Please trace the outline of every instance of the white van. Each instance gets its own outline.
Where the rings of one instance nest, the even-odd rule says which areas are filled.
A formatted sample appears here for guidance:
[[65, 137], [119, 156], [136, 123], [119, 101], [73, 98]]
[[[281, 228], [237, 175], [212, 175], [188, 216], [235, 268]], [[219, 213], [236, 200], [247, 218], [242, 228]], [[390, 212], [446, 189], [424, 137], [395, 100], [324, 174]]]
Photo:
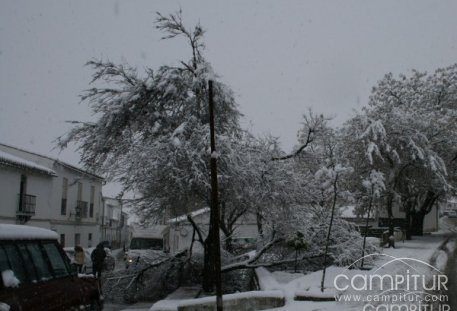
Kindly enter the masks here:
[[143, 263], [152, 263], [165, 256], [169, 253], [169, 244], [168, 240], [169, 232], [169, 227], [165, 225], [156, 225], [148, 229], [138, 229], [133, 232], [130, 240], [130, 244], [126, 254], [125, 260], [126, 268], [134, 264]]

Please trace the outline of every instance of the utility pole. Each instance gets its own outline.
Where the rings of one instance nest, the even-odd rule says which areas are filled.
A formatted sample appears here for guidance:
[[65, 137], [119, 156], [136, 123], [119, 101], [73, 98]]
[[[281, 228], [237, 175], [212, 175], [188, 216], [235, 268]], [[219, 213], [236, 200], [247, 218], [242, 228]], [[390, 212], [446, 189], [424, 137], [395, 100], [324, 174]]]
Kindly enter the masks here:
[[218, 192], [217, 167], [217, 158], [218, 156], [216, 151], [215, 136], [214, 108], [213, 91], [213, 80], [208, 80], [209, 94], [209, 104], [210, 126], [211, 148], [211, 158], [210, 162], [211, 172], [211, 186], [212, 190], [211, 195], [211, 221], [212, 227], [209, 232], [212, 233], [212, 254], [211, 258], [214, 271], [214, 281], [216, 289], [216, 303], [217, 311], [222, 311], [223, 309], [221, 275], [220, 241], [219, 224], [220, 219], [219, 215]]
[[369, 203], [367, 216], [366, 220], [365, 231], [363, 239], [362, 253], [361, 268], [362, 270], [364, 266], [365, 248], [366, 244], [366, 240], [368, 232], [369, 222], [371, 210], [373, 202], [373, 195], [374, 189], [374, 185], [372, 182], [371, 187], [371, 189]]

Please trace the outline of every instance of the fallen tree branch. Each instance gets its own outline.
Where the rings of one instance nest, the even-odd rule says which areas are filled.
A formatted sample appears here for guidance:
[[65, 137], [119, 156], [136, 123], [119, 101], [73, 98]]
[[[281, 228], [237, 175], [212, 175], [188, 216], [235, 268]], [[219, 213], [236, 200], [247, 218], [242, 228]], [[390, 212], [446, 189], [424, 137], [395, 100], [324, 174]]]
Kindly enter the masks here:
[[[254, 262], [260, 258], [266, 251], [276, 244], [284, 240], [280, 238], [275, 239], [274, 237], [258, 251], [255, 256], [244, 261], [227, 265], [221, 268], [221, 272], [227, 272], [224, 270], [231, 271], [237, 269], [241, 269], [242, 267], [250, 264]], [[240, 268], [237, 267], [240, 266]]]
[[[228, 265], [222, 268], [221, 272], [227, 272], [239, 269], [253, 269], [261, 267], [271, 267], [285, 264], [294, 263], [296, 260], [294, 259], [288, 259], [286, 260], [278, 261], [263, 263], [252, 264], [250, 263], [239, 263], [231, 265]], [[297, 259], [297, 261], [307, 261], [318, 258], [324, 256], [324, 254], [316, 254], [318, 255], [306, 256], [302, 256], [301, 258]]]

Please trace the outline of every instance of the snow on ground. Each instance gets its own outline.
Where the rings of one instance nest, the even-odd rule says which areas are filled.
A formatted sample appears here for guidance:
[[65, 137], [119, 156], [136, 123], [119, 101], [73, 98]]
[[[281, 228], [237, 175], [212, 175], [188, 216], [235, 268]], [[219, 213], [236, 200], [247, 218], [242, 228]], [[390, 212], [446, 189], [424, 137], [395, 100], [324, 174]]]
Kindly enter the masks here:
[[[429, 236], [417, 237], [410, 241], [396, 242], [396, 249], [388, 248], [382, 250], [382, 254], [375, 259], [373, 266], [370, 271], [331, 266], [327, 268], [324, 294], [320, 290], [320, 283], [322, 275], [322, 270], [306, 274], [281, 272], [281, 271], [270, 272], [264, 268], [256, 269], [259, 280], [259, 284], [262, 291], [258, 292], [247, 292], [224, 296], [224, 299], [233, 299], [257, 295], [283, 295], [286, 299], [286, 305], [280, 308], [270, 309], [268, 311], [294, 311], [313, 310], [333, 311], [360, 310], [361, 302], [331, 302], [295, 301], [294, 297], [298, 295], [312, 297], [332, 297], [344, 294], [354, 294], [354, 290], [337, 291], [334, 285], [334, 278], [344, 273], [349, 279], [355, 275], [369, 275], [375, 273], [395, 275], [406, 275], [411, 270], [431, 276], [433, 269], [425, 264], [433, 257], [436, 268], [443, 271], [447, 260], [446, 253], [438, 249], [446, 237], [442, 234], [434, 234]], [[140, 306], [130, 306], [124, 310], [151, 310], [177, 310], [178, 305], [200, 303], [214, 300], [214, 296], [196, 299], [190, 299], [195, 293], [194, 288], [191, 291], [185, 290], [181, 292], [192, 293], [186, 296], [176, 294], [156, 303], [149, 309], [145, 303]], [[378, 295], [380, 290], [374, 286], [373, 291]], [[450, 243], [448, 248], [452, 249], [455, 245]], [[360, 281], [354, 283], [360, 286]]]
[[[383, 255], [378, 256], [374, 263], [374, 267], [369, 271], [363, 271], [355, 269], [349, 270], [345, 268], [337, 267], [331, 267], [327, 268], [324, 293], [321, 293], [319, 288], [322, 275], [322, 270], [311, 273], [297, 278], [295, 274], [289, 283], [282, 283], [281, 279], [284, 280], [283, 275], [280, 280], [275, 277], [279, 274], [275, 272], [271, 273], [262, 267], [256, 270], [261, 288], [267, 290], [278, 289], [283, 291], [286, 298], [286, 305], [280, 308], [270, 309], [269, 311], [329, 310], [330, 311], [360, 310], [360, 306], [361, 302], [325, 302], [297, 301], [293, 300], [294, 296], [299, 295], [311, 297], [317, 297], [322, 296], [326, 297], [338, 294], [344, 294], [353, 295], [357, 293], [353, 290], [349, 289], [343, 292], [336, 290], [334, 286], [335, 277], [341, 274], [346, 275], [350, 280], [353, 275], [369, 275], [374, 273], [383, 275], [387, 274], [392, 275], [408, 275], [412, 269], [419, 274], [423, 273], [430, 279], [433, 269], [422, 262], [428, 263], [433, 256], [436, 255], [436, 264], [439, 270], [443, 271], [447, 260], [447, 255], [442, 251], [437, 250], [447, 236], [441, 235], [429, 235], [431, 236], [415, 237], [413, 241], [398, 242], [395, 249], [392, 248], [383, 250]], [[375, 285], [373, 289], [375, 295], [382, 292]], [[361, 285], [360, 282], [355, 282], [356, 286]]]

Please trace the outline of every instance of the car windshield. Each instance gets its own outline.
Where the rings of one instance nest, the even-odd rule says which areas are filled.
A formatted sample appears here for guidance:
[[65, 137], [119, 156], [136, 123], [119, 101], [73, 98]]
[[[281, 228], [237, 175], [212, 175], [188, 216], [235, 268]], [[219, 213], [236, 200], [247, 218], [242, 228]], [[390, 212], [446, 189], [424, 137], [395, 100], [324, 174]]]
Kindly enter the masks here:
[[130, 246], [130, 249], [145, 249], [162, 250], [163, 248], [163, 240], [161, 239], [147, 238], [132, 238]]

